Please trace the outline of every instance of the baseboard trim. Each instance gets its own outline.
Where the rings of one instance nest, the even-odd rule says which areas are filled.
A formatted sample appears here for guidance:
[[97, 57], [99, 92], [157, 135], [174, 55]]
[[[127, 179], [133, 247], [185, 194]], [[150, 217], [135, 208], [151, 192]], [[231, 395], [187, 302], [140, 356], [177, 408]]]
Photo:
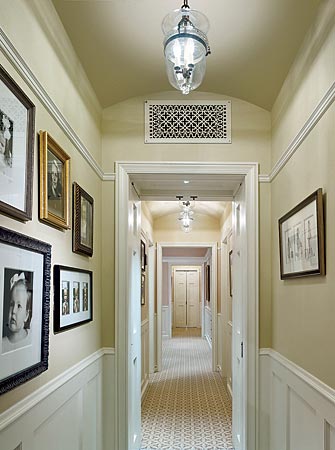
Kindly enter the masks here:
[[270, 348], [262, 348], [259, 352], [260, 357], [264, 356], [268, 356], [298, 377], [301, 380], [318, 392], [321, 395], [333, 404], [335, 405], [335, 390], [307, 371], [301, 367], [291, 361], [285, 357], [281, 354]]
[[4, 429], [47, 397], [85, 369], [100, 359], [105, 355], [114, 355], [115, 351], [113, 348], [102, 348], [68, 369], [28, 396], [4, 412], [0, 416], [0, 431]]

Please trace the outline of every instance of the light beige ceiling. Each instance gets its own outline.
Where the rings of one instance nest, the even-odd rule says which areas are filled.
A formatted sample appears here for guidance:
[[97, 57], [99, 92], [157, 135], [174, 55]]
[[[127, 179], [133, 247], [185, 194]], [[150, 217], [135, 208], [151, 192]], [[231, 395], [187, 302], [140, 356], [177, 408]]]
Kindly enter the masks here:
[[[210, 30], [208, 36], [212, 52], [207, 61], [207, 72], [201, 90], [240, 98], [267, 109], [271, 108], [302, 40], [316, 13], [317, 7], [321, 0], [190, 0], [190, 6], [206, 14], [210, 23]], [[171, 90], [165, 72], [162, 43], [161, 23], [164, 16], [171, 11], [180, 7], [183, 0], [53, 0], [56, 9], [93, 86], [102, 106], [106, 107], [131, 97], [144, 95], [150, 97], [150, 93]]]
[[205, 257], [207, 253], [208, 249], [207, 247], [163, 247], [162, 250], [162, 256], [165, 257]]
[[[146, 204], [154, 220], [160, 217], [171, 214], [175, 214], [177, 218], [180, 211], [179, 202], [175, 201], [147, 201]], [[196, 200], [194, 210], [195, 215], [200, 214], [208, 215], [219, 220], [220, 220], [223, 214], [226, 207], [226, 202], [216, 201], [209, 201], [205, 202]]]

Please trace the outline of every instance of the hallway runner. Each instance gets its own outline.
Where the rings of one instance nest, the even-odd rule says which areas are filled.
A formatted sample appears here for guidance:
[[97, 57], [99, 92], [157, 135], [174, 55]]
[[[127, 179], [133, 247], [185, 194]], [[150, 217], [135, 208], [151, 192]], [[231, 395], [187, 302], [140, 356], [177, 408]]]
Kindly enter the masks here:
[[142, 450], [214, 450], [233, 449], [231, 438], [231, 400], [220, 374], [211, 370], [211, 353], [207, 342], [199, 337], [178, 337], [163, 340], [163, 371], [152, 375], [142, 406]]

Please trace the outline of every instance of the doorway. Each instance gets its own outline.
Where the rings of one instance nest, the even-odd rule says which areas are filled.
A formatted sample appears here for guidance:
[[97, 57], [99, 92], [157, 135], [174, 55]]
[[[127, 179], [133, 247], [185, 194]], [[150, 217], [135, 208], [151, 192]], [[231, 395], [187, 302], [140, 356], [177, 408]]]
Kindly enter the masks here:
[[[139, 449], [139, 444], [137, 439], [140, 432], [136, 427], [140, 413], [140, 403], [137, 408], [129, 403], [130, 386], [134, 386], [134, 374], [132, 368], [138, 357], [133, 351], [133, 329], [129, 321], [132, 304], [129, 297], [128, 286], [129, 269], [132, 263], [132, 255], [136, 256], [137, 249], [129, 250], [129, 210], [124, 206], [129, 204], [130, 180], [143, 179], [153, 186], [152, 178], [156, 179], [157, 187], [156, 198], [164, 196], [164, 183], [171, 184], [171, 180], [177, 176], [193, 176], [201, 182], [207, 177], [210, 181], [215, 180], [223, 191], [221, 186], [226, 186], [226, 200], [233, 200], [241, 184], [245, 186], [244, 196], [239, 204], [243, 214], [236, 216], [245, 231], [245, 239], [241, 240], [241, 251], [243, 255], [243, 280], [244, 286], [240, 303], [242, 314], [241, 326], [239, 338], [245, 349], [240, 357], [242, 376], [241, 420], [239, 449], [244, 450], [256, 450], [258, 401], [257, 397], [258, 351], [258, 168], [257, 163], [218, 163], [214, 164], [200, 163], [159, 163], [138, 162], [134, 163], [116, 163], [116, 170], [116, 335], [117, 367], [117, 441], [119, 450]], [[235, 353], [240, 349], [236, 344], [234, 348]], [[208, 188], [204, 195], [209, 195]], [[130, 353], [133, 359], [127, 358]]]
[[174, 320], [173, 321], [173, 328], [200, 328], [200, 268], [194, 267], [177, 267], [179, 266], [173, 268], [173, 296], [172, 300], [173, 306], [172, 312]]

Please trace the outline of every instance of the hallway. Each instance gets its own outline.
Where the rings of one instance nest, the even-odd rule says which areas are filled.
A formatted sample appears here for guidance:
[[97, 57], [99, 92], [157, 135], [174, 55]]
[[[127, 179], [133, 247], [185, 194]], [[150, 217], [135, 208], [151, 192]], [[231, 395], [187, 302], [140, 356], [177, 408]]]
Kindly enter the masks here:
[[157, 449], [176, 450], [214, 450], [233, 449], [231, 438], [231, 401], [220, 374], [211, 370], [211, 352], [206, 341], [199, 336], [199, 330], [189, 329], [185, 331], [175, 330], [172, 339], [163, 340], [163, 370], [151, 376], [149, 385], [142, 406], [142, 449], [149, 450]]

